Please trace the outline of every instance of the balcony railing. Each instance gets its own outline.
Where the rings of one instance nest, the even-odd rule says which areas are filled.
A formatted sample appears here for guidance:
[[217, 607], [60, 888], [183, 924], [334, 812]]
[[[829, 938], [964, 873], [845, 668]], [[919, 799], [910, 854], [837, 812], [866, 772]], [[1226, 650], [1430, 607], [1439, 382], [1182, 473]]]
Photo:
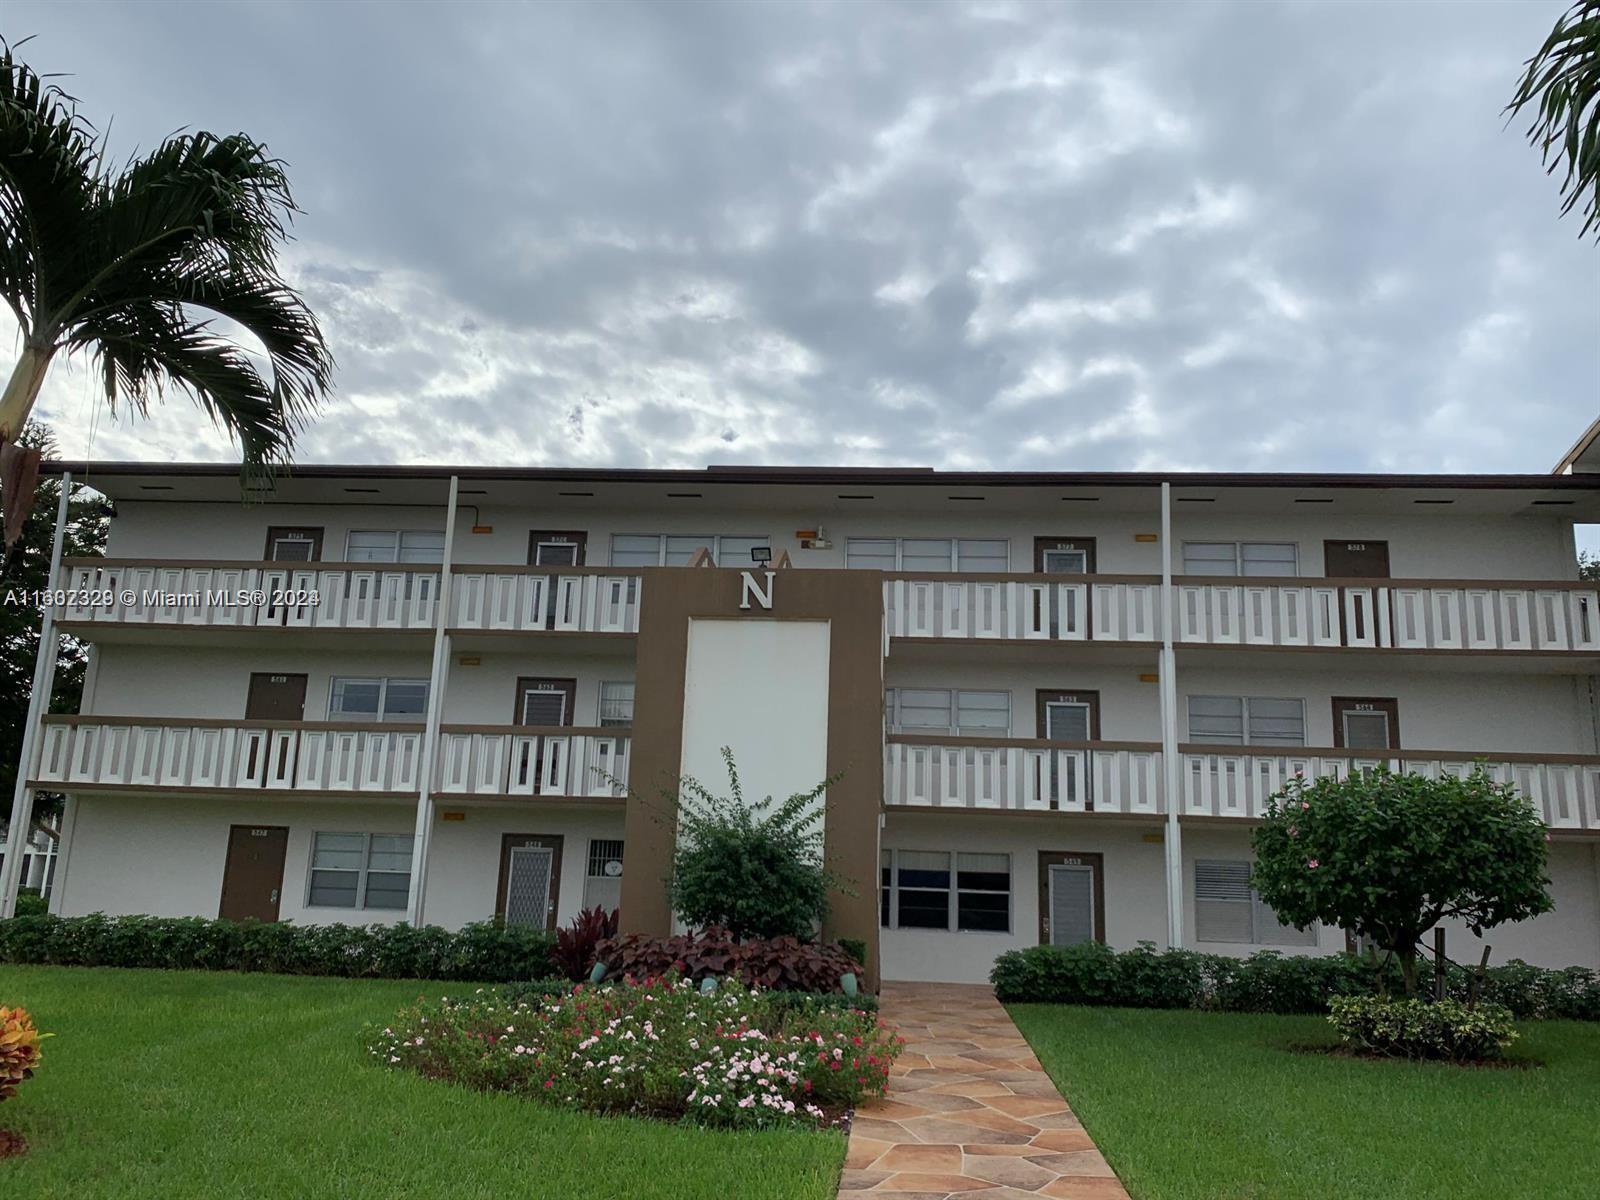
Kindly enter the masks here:
[[68, 602], [59, 613], [61, 620], [170, 626], [259, 627], [407, 630], [433, 627], [440, 587], [438, 566], [364, 563], [205, 562], [179, 563], [129, 559], [71, 559], [63, 565]]
[[1114, 576], [985, 574], [981, 575], [885, 576], [884, 601], [888, 636], [901, 638], [1054, 640], [1067, 641], [1097, 640], [1149, 642], [1160, 640], [1159, 610], [1161, 579], [1155, 576]]
[[1469, 775], [1480, 762], [1496, 782], [1512, 784], [1537, 809], [1549, 827], [1560, 829], [1600, 829], [1600, 757], [1578, 755], [1402, 750], [1389, 753], [1325, 748], [1248, 747], [1188, 744], [1180, 745], [1179, 786], [1183, 816], [1260, 817], [1265, 813], [1267, 801], [1295, 776], [1346, 778], [1353, 770], [1369, 770], [1383, 764], [1396, 773], [1415, 773], [1431, 778]]
[[[110, 787], [394, 794], [415, 795], [420, 787], [423, 726], [412, 724], [369, 724], [68, 716], [47, 716], [32, 777], [39, 785], [64, 790]], [[482, 795], [591, 797], [618, 795], [626, 778], [628, 730], [525, 727], [444, 727], [434, 791]]]
[[453, 568], [451, 626], [476, 631], [528, 632], [547, 631], [637, 634], [643, 581], [639, 572], [608, 568], [503, 567], [460, 563]]
[[[1158, 743], [1097, 741], [1073, 743], [1028, 739], [890, 735], [885, 748], [885, 799], [886, 805], [976, 810], [1164, 815], [1162, 757]], [[1179, 746], [1179, 792], [1182, 816], [1202, 818], [1261, 818], [1269, 800], [1298, 773], [1308, 778], [1341, 777], [1385, 763], [1394, 772], [1465, 776], [1481, 761], [1495, 781], [1514, 784], [1553, 829], [1600, 829], [1600, 756], [1404, 750], [1388, 755], [1357, 750], [1184, 744]]]
[[929, 807], [1026, 811], [1101, 812], [1150, 815], [1160, 813], [1160, 745], [1153, 742], [1069, 742], [1005, 738], [963, 739], [932, 736], [892, 735], [887, 739], [885, 759], [886, 804]]
[[1592, 583], [1437, 580], [1337, 580], [1180, 577], [1174, 581], [1176, 624], [1173, 638], [1181, 643], [1456, 651], [1600, 652], [1600, 593]]

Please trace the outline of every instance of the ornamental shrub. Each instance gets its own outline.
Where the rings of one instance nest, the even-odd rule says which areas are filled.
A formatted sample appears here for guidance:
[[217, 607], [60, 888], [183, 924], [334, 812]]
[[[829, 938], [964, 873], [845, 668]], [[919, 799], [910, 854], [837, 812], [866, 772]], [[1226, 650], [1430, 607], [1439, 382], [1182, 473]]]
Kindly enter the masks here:
[[579, 912], [566, 927], [557, 931], [551, 954], [554, 965], [572, 981], [582, 981], [588, 978], [597, 961], [598, 948], [601, 942], [617, 935], [619, 924], [619, 911], [614, 909], [608, 912], [599, 905]]
[[40, 1045], [41, 1037], [28, 1013], [24, 1009], [0, 1006], [0, 1101], [14, 1097], [21, 1083], [31, 1078], [40, 1061]]
[[679, 790], [664, 797], [675, 812], [678, 838], [669, 886], [673, 910], [692, 928], [716, 927], [729, 931], [734, 938], [811, 937], [827, 914], [829, 889], [838, 883], [823, 866], [824, 797], [832, 777], [779, 803], [770, 796], [752, 803], [745, 800], [731, 749], [721, 748], [729, 782], [729, 795], [717, 796], [693, 777], [682, 777]]
[[806, 943], [792, 936], [736, 941], [727, 930], [712, 928], [693, 934], [664, 937], [635, 934], [604, 940], [597, 949], [598, 960], [604, 962], [612, 976], [657, 977], [674, 971], [696, 982], [708, 977], [739, 979], [746, 986], [773, 990], [821, 993], [840, 991], [842, 975], [860, 972], [860, 965], [838, 945]]
[[48, 912], [48, 902], [37, 888], [23, 887], [19, 889], [14, 915], [21, 916], [30, 916], [43, 915]]
[[840, 1006], [799, 1007], [731, 982], [706, 995], [689, 979], [673, 976], [664, 979], [576, 986], [566, 995], [513, 999], [503, 989], [480, 989], [467, 997], [421, 1002], [406, 1009], [390, 1025], [366, 1032], [368, 1054], [385, 1065], [481, 1090], [510, 1092], [544, 1104], [597, 1113], [653, 1117], [732, 1127], [813, 1126], [835, 1122], [851, 1107], [886, 1091], [889, 1070], [903, 1043], [868, 1012]]
[[1512, 1013], [1502, 1005], [1481, 1003], [1470, 1007], [1452, 999], [1428, 1001], [1369, 996], [1342, 996], [1331, 999], [1329, 1019], [1345, 1044], [1373, 1054], [1419, 1059], [1440, 1059], [1459, 1062], [1477, 1061], [1498, 1057], [1517, 1039]]
[[1281, 921], [1302, 929], [1317, 921], [1364, 935], [1397, 959], [1407, 996], [1417, 994], [1419, 941], [1443, 919], [1458, 918], [1476, 935], [1500, 923], [1529, 919], [1554, 907], [1547, 889], [1547, 828], [1532, 806], [1509, 785], [1496, 784], [1480, 767], [1465, 779], [1393, 773], [1383, 768], [1352, 772], [1346, 779], [1295, 777], [1269, 804], [1264, 821], [1252, 834], [1256, 860], [1251, 882]]
[[407, 924], [360, 926], [336, 925], [300, 926], [282, 923], [93, 914], [82, 917], [21, 916], [0, 922], [0, 962], [66, 965], [216, 970], [353, 977], [450, 979], [493, 982], [546, 977], [554, 973], [551, 962], [552, 936], [544, 930], [486, 922], [469, 925], [456, 932], [433, 926], [418, 928]]

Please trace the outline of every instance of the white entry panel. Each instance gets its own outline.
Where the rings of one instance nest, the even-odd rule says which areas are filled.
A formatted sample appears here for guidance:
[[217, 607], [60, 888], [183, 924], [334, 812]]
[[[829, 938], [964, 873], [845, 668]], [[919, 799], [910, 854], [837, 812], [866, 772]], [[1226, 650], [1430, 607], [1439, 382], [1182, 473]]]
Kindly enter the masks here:
[[681, 771], [698, 779], [716, 794], [725, 793], [727, 780], [719, 749], [732, 748], [746, 799], [758, 800], [769, 794], [779, 798], [811, 789], [827, 775], [830, 625], [825, 621], [746, 618], [691, 620], [686, 661]]

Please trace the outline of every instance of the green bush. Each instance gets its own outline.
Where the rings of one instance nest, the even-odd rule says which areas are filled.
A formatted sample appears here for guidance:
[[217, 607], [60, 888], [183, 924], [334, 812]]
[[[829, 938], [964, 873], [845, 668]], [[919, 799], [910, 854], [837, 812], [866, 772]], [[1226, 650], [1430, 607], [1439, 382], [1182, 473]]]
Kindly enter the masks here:
[[24, 887], [19, 889], [14, 916], [34, 916], [48, 914], [48, 902], [41, 894], [38, 888]]
[[552, 936], [544, 930], [479, 922], [454, 932], [433, 926], [418, 928], [406, 924], [361, 926], [333, 925], [300, 926], [282, 923], [93, 914], [74, 918], [31, 916], [0, 922], [0, 962], [66, 965], [216, 970], [375, 978], [420, 978], [494, 982], [543, 978], [554, 974], [550, 959]]
[[[1039, 946], [1001, 954], [989, 976], [1002, 1002], [1062, 1003], [1286, 1014], [1325, 1012], [1330, 998], [1398, 993], [1404, 987], [1400, 968], [1391, 960], [1385, 968], [1371, 957], [1342, 954], [1315, 956], [1262, 951], [1245, 958], [1177, 950], [1158, 951], [1150, 942], [1120, 953], [1096, 942], [1067, 947]], [[1516, 1019], [1600, 1020], [1600, 974], [1583, 966], [1551, 971], [1514, 960], [1485, 971], [1476, 991], [1483, 1001], [1506, 1008]], [[1473, 998], [1477, 971], [1452, 966], [1447, 973], [1447, 995], [1461, 1003]]]
[[868, 966], [867, 960], [868, 956], [867, 943], [864, 939], [850, 938], [839, 938], [836, 943], [857, 963], [864, 969]]
[[1419, 1059], [1440, 1059], [1465, 1062], [1499, 1057], [1516, 1038], [1511, 1011], [1499, 1004], [1481, 1003], [1470, 1007], [1452, 999], [1429, 1001], [1368, 996], [1335, 996], [1330, 1002], [1329, 1020], [1346, 1044], [1374, 1054]]

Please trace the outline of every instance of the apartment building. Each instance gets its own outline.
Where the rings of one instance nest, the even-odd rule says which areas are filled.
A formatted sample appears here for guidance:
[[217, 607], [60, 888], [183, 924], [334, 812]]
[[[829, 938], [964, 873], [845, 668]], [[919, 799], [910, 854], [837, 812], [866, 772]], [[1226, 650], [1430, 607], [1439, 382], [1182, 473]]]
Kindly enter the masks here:
[[[62, 563], [56, 628], [93, 645], [81, 714], [42, 716], [29, 742], [27, 784], [68, 795], [51, 898], [52, 910], [455, 925], [487, 918], [554, 926], [589, 904], [620, 905], [625, 929], [670, 929], [664, 886], [674, 838], [669, 790], [681, 772], [719, 785], [721, 746], [734, 751], [749, 796], [805, 790], [829, 774], [825, 853], [848, 887], [834, 899], [832, 933], [866, 939], [885, 978], [981, 981], [999, 952], [1042, 942], [1174, 943], [1223, 953], [1328, 953], [1347, 945], [1339, 928], [1287, 929], [1250, 892], [1250, 831], [1270, 795], [1292, 774], [1340, 774], [1379, 762], [1432, 775], [1488, 768], [1518, 786], [1549, 822], [1553, 913], [1489, 933], [1495, 959], [1600, 966], [1600, 593], [1577, 576], [1573, 524], [1600, 521], [1600, 475], [1434, 476], [1027, 474], [743, 467], [682, 471], [301, 467], [240, 505], [234, 465], [56, 464], [115, 503], [107, 559]], [[1451, 929], [1449, 952], [1476, 960], [1478, 940]]]

